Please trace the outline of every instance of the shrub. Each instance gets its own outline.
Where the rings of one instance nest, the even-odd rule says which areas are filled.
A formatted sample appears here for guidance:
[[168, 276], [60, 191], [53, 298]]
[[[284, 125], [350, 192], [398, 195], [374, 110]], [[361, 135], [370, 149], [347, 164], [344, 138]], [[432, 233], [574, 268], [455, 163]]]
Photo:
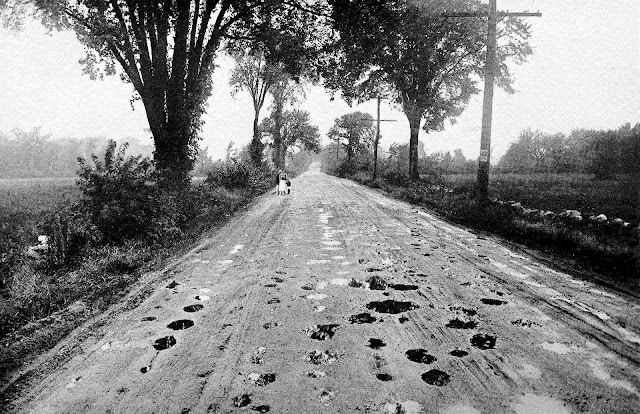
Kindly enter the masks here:
[[183, 221], [174, 195], [162, 191], [156, 184], [156, 176], [151, 159], [124, 155], [128, 144], [123, 144], [117, 152], [115, 141], [110, 141], [104, 156], [104, 161], [99, 160], [97, 156], [92, 155], [92, 164], [79, 157], [80, 168], [78, 172], [80, 179], [78, 183], [82, 192], [81, 205], [89, 214], [91, 222], [102, 235], [104, 244], [121, 244], [128, 240], [145, 240], [157, 243], [173, 238], [181, 233], [179, 224]]
[[265, 166], [255, 166], [247, 162], [217, 162], [207, 176], [205, 183], [211, 186], [223, 187], [229, 189], [247, 189], [253, 192], [261, 192], [275, 185], [274, 179], [275, 177], [274, 171]]

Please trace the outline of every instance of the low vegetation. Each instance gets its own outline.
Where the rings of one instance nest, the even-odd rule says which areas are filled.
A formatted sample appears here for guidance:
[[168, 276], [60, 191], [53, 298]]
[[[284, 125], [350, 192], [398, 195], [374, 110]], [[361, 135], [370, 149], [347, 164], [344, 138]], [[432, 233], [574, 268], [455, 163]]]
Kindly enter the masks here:
[[[69, 332], [88, 318], [101, 312], [122, 298], [145, 271], [160, 266], [165, 259], [186, 249], [205, 230], [220, 222], [258, 195], [273, 187], [276, 173], [269, 167], [257, 167], [240, 157], [211, 164], [207, 179], [179, 193], [167, 193], [156, 184], [158, 179], [150, 159], [125, 155], [126, 145], [117, 148], [115, 142], [110, 142], [103, 157], [81, 160], [77, 178], [39, 181], [30, 187], [13, 186], [13, 181], [0, 182], [0, 190], [6, 195], [0, 208], [2, 223], [0, 230], [0, 345], [4, 348], [0, 358], [0, 377], [4, 377], [29, 357], [53, 346]], [[311, 160], [309, 154], [299, 154], [289, 158], [292, 176], [306, 168]], [[45, 235], [49, 238], [38, 246], [38, 235]]]

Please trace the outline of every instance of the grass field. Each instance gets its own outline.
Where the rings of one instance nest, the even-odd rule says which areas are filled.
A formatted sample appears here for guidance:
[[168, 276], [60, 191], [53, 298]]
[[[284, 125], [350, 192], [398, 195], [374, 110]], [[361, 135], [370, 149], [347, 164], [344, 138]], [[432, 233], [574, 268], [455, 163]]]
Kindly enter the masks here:
[[[636, 223], [640, 222], [639, 202], [640, 178], [634, 178], [629, 176], [607, 181], [595, 180], [592, 175], [576, 174], [514, 174], [492, 173], [490, 180], [490, 189], [491, 195], [505, 201], [514, 200], [526, 207], [553, 211], [557, 213], [569, 209], [580, 211], [584, 214], [604, 214], [610, 218], [620, 218], [626, 221]], [[454, 188], [472, 188], [476, 182], [476, 176], [472, 174], [461, 174], [443, 176], [447, 186]]]
[[32, 213], [39, 213], [53, 210], [62, 205], [77, 200], [79, 196], [79, 192], [75, 184], [77, 178], [73, 177], [66, 178], [10, 179], [0, 179], [0, 209], [9, 212]]

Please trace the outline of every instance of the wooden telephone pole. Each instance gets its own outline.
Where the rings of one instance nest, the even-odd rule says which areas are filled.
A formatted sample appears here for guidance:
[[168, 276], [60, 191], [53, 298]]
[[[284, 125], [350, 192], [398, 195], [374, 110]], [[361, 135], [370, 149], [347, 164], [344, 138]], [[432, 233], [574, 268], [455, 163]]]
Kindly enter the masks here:
[[377, 176], [378, 149], [380, 136], [380, 122], [394, 122], [397, 120], [391, 119], [380, 119], [380, 111], [381, 97], [377, 97], [377, 112], [376, 131], [376, 135], [374, 145], [374, 157], [373, 176], [373, 180], [376, 180]]
[[487, 46], [485, 70], [484, 83], [484, 92], [480, 155], [478, 161], [478, 172], [477, 176], [478, 186], [478, 195], [480, 199], [486, 200], [488, 196], [488, 190], [490, 159], [492, 116], [493, 95], [495, 72], [496, 28], [498, 18], [513, 16], [520, 17], [541, 17], [541, 13], [519, 12], [497, 12], [497, 0], [489, 0], [489, 8], [488, 12], [467, 13], [448, 13], [444, 15], [447, 17], [488, 17], [488, 27]]

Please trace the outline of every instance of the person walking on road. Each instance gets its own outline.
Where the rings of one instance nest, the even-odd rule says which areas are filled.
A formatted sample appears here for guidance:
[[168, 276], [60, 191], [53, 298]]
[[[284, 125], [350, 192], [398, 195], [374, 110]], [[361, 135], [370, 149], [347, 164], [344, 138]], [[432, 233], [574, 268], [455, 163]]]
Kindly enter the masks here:
[[287, 176], [285, 172], [281, 170], [280, 169], [278, 176], [278, 180], [277, 195], [284, 195], [286, 194], [287, 186], [286, 184], [287, 180]]

